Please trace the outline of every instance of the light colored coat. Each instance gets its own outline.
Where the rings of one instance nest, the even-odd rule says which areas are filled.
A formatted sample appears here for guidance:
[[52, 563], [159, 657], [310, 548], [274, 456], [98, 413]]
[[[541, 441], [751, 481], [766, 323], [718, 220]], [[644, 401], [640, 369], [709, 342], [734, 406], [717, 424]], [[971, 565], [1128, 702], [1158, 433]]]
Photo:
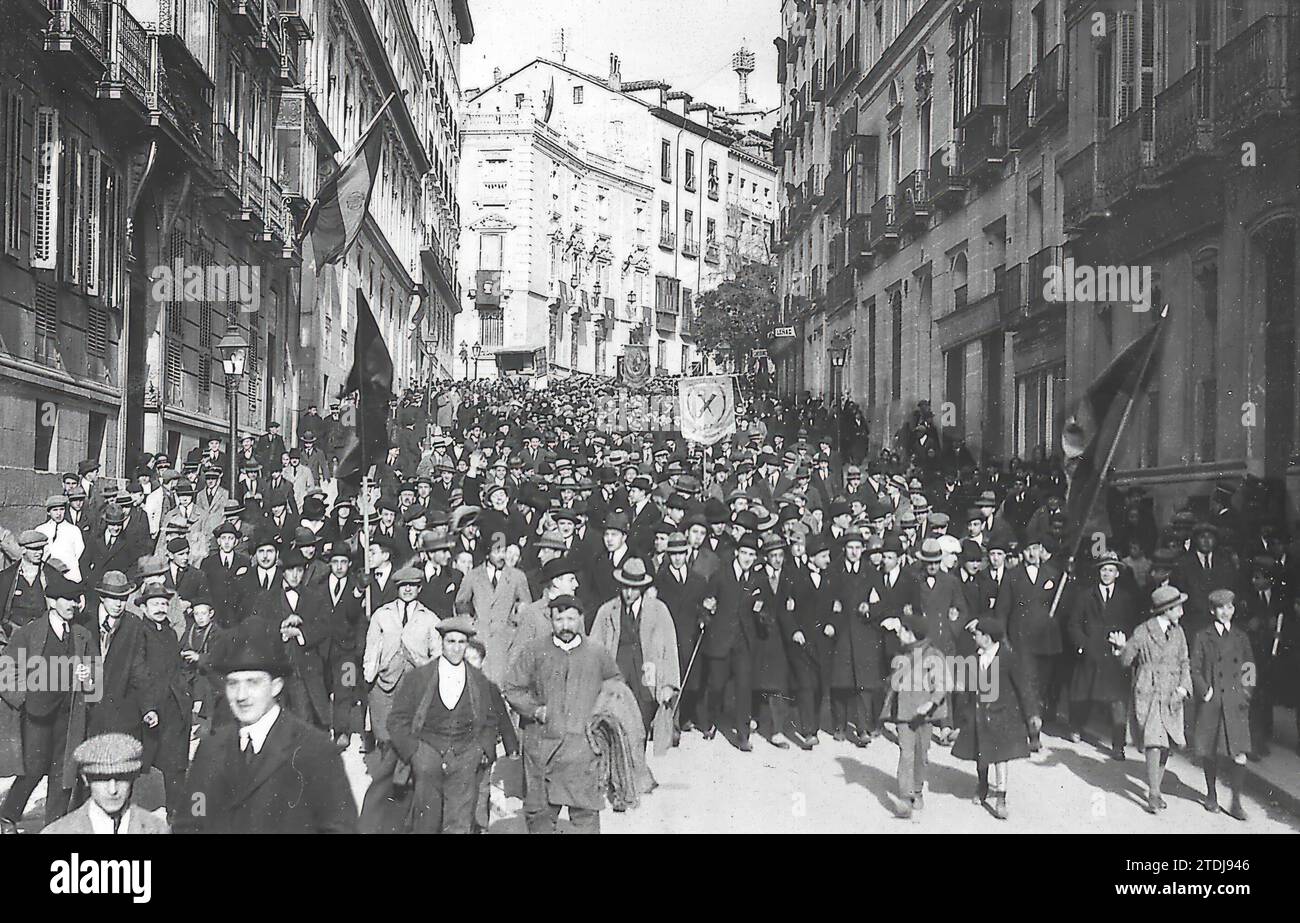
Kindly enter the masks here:
[[[644, 672], [640, 678], [627, 677], [627, 682], [638, 681], [651, 691], [657, 701], [662, 701], [663, 690], [679, 691], [681, 684], [681, 676], [675, 626], [667, 606], [658, 599], [643, 596], [640, 618], [640, 637]], [[605, 648], [616, 658], [620, 637], [621, 597], [605, 602], [598, 610], [589, 637], [592, 642]]]
[[[89, 815], [90, 801], [50, 824], [41, 830], [41, 834], [89, 835], [94, 833]], [[167, 822], [135, 805], [131, 805], [126, 835], [150, 835], [171, 833]]]
[[437, 630], [439, 619], [433, 612], [417, 601], [406, 625], [402, 625], [402, 608], [405, 604], [397, 599], [382, 606], [374, 612], [368, 625], [363, 664], [363, 675], [366, 683], [375, 682], [385, 692], [391, 693], [407, 670], [427, 664], [441, 654], [441, 638]]
[[1185, 746], [1183, 707], [1185, 702], [1175, 692], [1180, 686], [1190, 694], [1192, 690], [1188, 648], [1182, 627], [1172, 625], [1167, 641], [1160, 629], [1157, 619], [1153, 617], [1139, 625], [1121, 653], [1121, 661], [1127, 667], [1133, 667], [1133, 699], [1132, 722], [1135, 739], [1140, 740], [1143, 748]]
[[521, 571], [508, 565], [501, 569], [496, 588], [492, 586], [487, 562], [474, 568], [466, 575], [456, 596], [456, 605], [469, 604], [478, 639], [485, 645], [487, 652], [484, 671], [490, 680], [499, 686], [504, 681], [510, 662], [516, 609], [532, 602], [526, 575]]

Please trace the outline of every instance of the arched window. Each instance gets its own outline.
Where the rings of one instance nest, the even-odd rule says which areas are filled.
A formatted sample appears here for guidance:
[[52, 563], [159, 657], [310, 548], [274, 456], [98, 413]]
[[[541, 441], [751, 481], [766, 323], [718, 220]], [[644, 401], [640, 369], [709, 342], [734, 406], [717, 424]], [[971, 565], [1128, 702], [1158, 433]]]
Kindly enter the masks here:
[[965, 252], [960, 252], [953, 258], [951, 272], [954, 296], [954, 310], [959, 310], [965, 307], [967, 302], [968, 260]]

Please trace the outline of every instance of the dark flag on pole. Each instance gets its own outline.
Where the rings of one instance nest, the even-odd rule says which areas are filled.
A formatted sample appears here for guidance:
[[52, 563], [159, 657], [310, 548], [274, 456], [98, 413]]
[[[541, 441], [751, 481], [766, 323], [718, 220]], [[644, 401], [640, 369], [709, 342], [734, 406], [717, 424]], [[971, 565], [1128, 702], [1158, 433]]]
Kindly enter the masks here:
[[372, 466], [384, 461], [388, 448], [387, 421], [394, 374], [392, 361], [380, 331], [362, 291], [358, 289], [356, 294], [357, 308], [357, 325], [354, 347], [353, 364], [343, 391], [358, 394], [355, 423], [341, 454], [336, 476], [342, 482], [358, 489], [364, 473]]
[[1150, 370], [1167, 312], [1167, 307], [1151, 328], [1121, 352], [1088, 388], [1075, 415], [1067, 422], [1062, 435], [1062, 446], [1065, 454], [1068, 485], [1066, 504], [1073, 540], [1070, 546], [1076, 555], [1087, 537], [1098, 532], [1110, 536], [1111, 528], [1106, 508], [1097, 509], [1099, 498], [1122, 435], [1137, 399], [1147, 388]]

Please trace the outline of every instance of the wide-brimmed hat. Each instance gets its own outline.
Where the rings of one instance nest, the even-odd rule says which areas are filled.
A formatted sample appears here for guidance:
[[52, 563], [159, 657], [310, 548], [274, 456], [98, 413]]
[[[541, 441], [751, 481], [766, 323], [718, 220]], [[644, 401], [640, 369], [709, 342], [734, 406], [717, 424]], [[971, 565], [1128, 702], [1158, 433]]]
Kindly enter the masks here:
[[132, 587], [125, 574], [120, 571], [112, 570], [104, 573], [100, 579], [95, 592], [102, 597], [105, 596], [113, 598], [127, 598], [130, 594]]
[[644, 561], [637, 557], [627, 557], [619, 568], [614, 572], [613, 577], [616, 582], [626, 587], [639, 588], [648, 587], [654, 582], [654, 578], [647, 571]]
[[943, 555], [943, 550], [939, 540], [932, 538], [927, 538], [922, 541], [919, 551], [916, 556], [918, 561], [926, 563], [938, 563], [942, 561]]
[[1182, 604], [1188, 600], [1189, 596], [1171, 585], [1162, 585], [1153, 591], [1151, 597], [1151, 614], [1155, 616]]

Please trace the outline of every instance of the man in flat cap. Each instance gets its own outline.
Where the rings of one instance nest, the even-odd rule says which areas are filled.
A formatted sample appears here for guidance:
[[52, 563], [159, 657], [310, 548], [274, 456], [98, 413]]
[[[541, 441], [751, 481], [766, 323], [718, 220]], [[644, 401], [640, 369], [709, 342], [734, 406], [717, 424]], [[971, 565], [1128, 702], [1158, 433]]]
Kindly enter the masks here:
[[574, 596], [553, 597], [549, 606], [552, 624], [552, 636], [535, 640], [522, 649], [509, 668], [502, 693], [521, 718], [526, 789], [524, 806], [529, 833], [555, 833], [562, 808], [568, 806], [571, 832], [599, 834], [599, 813], [605, 802], [598, 786], [598, 758], [587, 738], [587, 728], [604, 681], [622, 677], [609, 650], [584, 639], [581, 609]]
[[381, 745], [387, 746], [389, 739], [387, 720], [398, 685], [406, 674], [436, 658], [441, 650], [441, 641], [437, 631], [438, 617], [418, 600], [423, 581], [421, 573], [416, 567], [405, 567], [395, 572], [392, 578], [397, 597], [373, 612], [368, 626], [363, 659], [363, 675], [369, 689], [369, 703], [372, 733]]
[[59, 575], [57, 570], [46, 561], [46, 547], [49, 539], [44, 533], [30, 529], [19, 533], [18, 540], [21, 556], [18, 561], [0, 573], [0, 625], [11, 623], [15, 626], [22, 626], [44, 615], [47, 610], [45, 588], [51, 578]]
[[387, 725], [394, 750], [400, 758], [410, 763], [415, 785], [414, 833], [469, 834], [474, 824], [479, 772], [496, 757], [497, 717], [492, 708], [492, 691], [484, 674], [464, 661], [468, 642], [475, 632], [471, 621], [457, 616], [437, 624], [442, 640], [441, 653], [433, 660], [407, 673], [397, 687]]
[[168, 834], [170, 830], [166, 822], [132, 803], [133, 788], [142, 768], [142, 746], [136, 738], [124, 733], [104, 733], [87, 739], [76, 748], [72, 755], [89, 796], [82, 806], [45, 827], [40, 833], [85, 835], [90, 834], [122, 835], [139, 834]]
[[[47, 580], [43, 590], [48, 612], [16, 629], [5, 651], [8, 671], [27, 659], [40, 658], [52, 669], [57, 663], [59, 681], [46, 684], [47, 688], [30, 689], [13, 674], [0, 683], [1, 708], [13, 710], [0, 718], [0, 727], [9, 735], [17, 733], [21, 748], [21, 766], [0, 765], [0, 772], [17, 776], [0, 807], [0, 832], [13, 833], [40, 779], [48, 775], [45, 815], [47, 824], [66, 813], [77, 770], [69, 756], [85, 738], [87, 726], [87, 694], [95, 691], [96, 678], [90, 665], [96, 648], [88, 629], [74, 621], [83, 597], [83, 587], [56, 573]], [[0, 750], [13, 751], [11, 738]]]
[[213, 667], [224, 676], [225, 694], [236, 723], [220, 727], [201, 739], [187, 777], [187, 798], [172, 827], [179, 833], [356, 833], [357, 809], [339, 753], [330, 737], [283, 710], [278, 701], [292, 667], [277, 628], [263, 619], [251, 619], [237, 628], [225, 653]]

